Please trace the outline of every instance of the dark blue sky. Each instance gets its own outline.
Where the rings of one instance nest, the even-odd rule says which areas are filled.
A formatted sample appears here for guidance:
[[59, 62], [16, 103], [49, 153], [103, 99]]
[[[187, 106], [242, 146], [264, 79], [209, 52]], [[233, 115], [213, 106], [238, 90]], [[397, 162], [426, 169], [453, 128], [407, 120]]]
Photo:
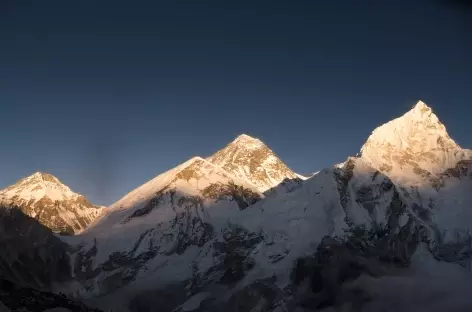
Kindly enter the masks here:
[[342, 1], [78, 1], [24, 1], [2, 0], [0, 4], [0, 91], [1, 117], [0, 188], [38, 170], [53, 173], [76, 191], [83, 193], [96, 203], [108, 204], [158, 174], [195, 155], [209, 156], [242, 132], [261, 138], [292, 168], [299, 173], [309, 173], [343, 160], [356, 153], [374, 127], [405, 112], [420, 98], [430, 104], [448, 128], [451, 136], [465, 147], [472, 147], [470, 128], [472, 112], [472, 14], [466, 7], [440, 5], [432, 1]]

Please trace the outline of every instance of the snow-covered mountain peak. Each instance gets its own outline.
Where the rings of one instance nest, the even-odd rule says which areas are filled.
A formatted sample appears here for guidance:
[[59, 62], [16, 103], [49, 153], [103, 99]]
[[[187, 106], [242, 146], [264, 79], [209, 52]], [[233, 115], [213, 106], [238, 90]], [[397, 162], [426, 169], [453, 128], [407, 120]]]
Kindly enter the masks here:
[[446, 128], [434, 113], [432, 109], [420, 100], [413, 108], [402, 116], [390, 121], [375, 129], [361, 149], [361, 157], [376, 168], [394, 178], [397, 177], [403, 180], [421, 180], [429, 173], [438, 174], [449, 168], [454, 168], [459, 160], [468, 159], [472, 156], [471, 151], [462, 149], [448, 134]]
[[261, 140], [242, 134], [224, 148], [208, 158], [207, 160], [223, 169], [241, 180], [246, 181], [257, 187], [260, 192], [264, 192], [278, 185], [286, 179], [300, 179], [301, 177], [288, 168], [277, 156], [274, 152], [265, 145]]
[[233, 140], [230, 144], [239, 146], [243, 146], [248, 149], [253, 148], [251, 149], [255, 149], [260, 148], [264, 146], [264, 144], [261, 140], [257, 139], [245, 134], [241, 134]]
[[74, 192], [57, 178], [50, 174], [42, 172], [37, 172], [29, 176], [21, 179], [16, 183], [0, 191], [0, 204], [18, 206], [23, 212], [31, 217], [38, 219], [39, 222], [55, 231], [73, 233], [83, 230], [100, 212], [99, 206], [91, 205], [84, 196]]
[[25, 178], [26, 180], [45, 181], [61, 184], [61, 182], [54, 176], [48, 173], [42, 172], [36, 172], [30, 176]]
[[425, 148], [429, 149], [438, 145], [447, 145], [447, 147], [457, 147], [457, 145], [449, 136], [445, 127], [434, 113], [431, 108], [427, 106], [424, 102], [419, 101], [413, 108], [402, 116], [386, 123], [374, 130], [361, 151], [363, 152], [370, 145], [391, 145], [403, 150], [412, 147], [407, 143], [413, 143], [416, 141], [423, 141], [427, 140], [429, 144], [421, 144], [421, 148]]
[[427, 104], [420, 100], [413, 106], [413, 107], [411, 111], [416, 111], [422, 113], [429, 112], [433, 111], [432, 110]]
[[403, 116], [404, 121], [415, 120], [436, 129], [443, 134], [447, 135], [446, 129], [439, 119], [434, 113], [431, 107], [430, 107], [422, 101], [418, 101], [413, 107], [413, 108], [404, 115]]
[[57, 178], [50, 174], [41, 172], [37, 172], [20, 180], [16, 183], [8, 187], [0, 192], [0, 197], [9, 197], [11, 198], [16, 196], [22, 199], [30, 201], [30, 200], [37, 201], [41, 200], [45, 196], [54, 201], [59, 200], [65, 200], [78, 197], [79, 195], [71, 191], [72, 190], [57, 179]]

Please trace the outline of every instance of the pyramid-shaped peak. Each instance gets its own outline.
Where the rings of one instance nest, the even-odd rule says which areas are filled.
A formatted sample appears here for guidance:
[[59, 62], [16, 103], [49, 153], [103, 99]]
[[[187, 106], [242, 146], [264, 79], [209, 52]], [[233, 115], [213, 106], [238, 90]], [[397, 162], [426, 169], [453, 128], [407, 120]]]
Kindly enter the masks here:
[[37, 172], [22, 180], [37, 180], [46, 182], [59, 183], [61, 182], [56, 178], [56, 177], [51, 174], [43, 172]]
[[23, 178], [18, 181], [13, 185], [11, 187], [23, 185], [41, 184], [45, 185], [48, 184], [53, 185], [57, 185], [62, 187], [66, 187], [60, 180], [51, 174], [43, 172], [35, 172], [35, 173], [29, 176]]
[[240, 135], [236, 137], [235, 141], [260, 141], [259, 139], [252, 137], [246, 134], [240, 134]]
[[256, 138], [250, 136], [246, 134], [241, 134], [233, 140], [231, 144], [243, 145], [249, 147], [253, 147], [264, 146], [264, 143], [260, 140]]
[[431, 109], [427, 104], [420, 100], [413, 106], [414, 111], [415, 110], [424, 111], [428, 110], [432, 110]]
[[0, 191], [0, 204], [7, 205], [12, 205], [20, 208], [22, 212], [31, 217], [37, 219], [40, 223], [56, 232], [66, 232], [70, 234], [76, 233], [82, 230], [97, 216], [102, 212], [98, 207], [93, 205], [83, 196], [74, 192], [51, 174], [43, 172], [35, 172], [12, 185]]
[[434, 114], [432, 108], [422, 101], [420, 99], [413, 107], [410, 111], [405, 114], [406, 115], [416, 119], [423, 119], [431, 117], [432, 118], [437, 122], [439, 121], [437, 117]]
[[374, 130], [368, 141], [376, 141], [389, 142], [395, 145], [406, 147], [405, 142], [415, 137], [419, 139], [430, 137], [434, 140], [437, 140], [437, 137], [443, 137], [448, 140], [450, 140], [449, 136], [445, 127], [429, 106], [422, 101], [418, 101], [410, 110], [401, 116], [390, 121], [382, 125]]
[[461, 147], [449, 136], [446, 128], [434, 113], [431, 108], [422, 101], [418, 101], [411, 109], [403, 115], [388, 122], [376, 128], [361, 149], [361, 156], [378, 167], [393, 167], [404, 168], [407, 164], [426, 168], [430, 172], [439, 172], [450, 166], [455, 166], [456, 156], [462, 153]]
[[222, 168], [234, 176], [257, 187], [259, 191], [263, 192], [276, 186], [286, 179], [296, 179], [297, 175], [284, 164], [271, 149], [258, 139], [245, 134], [241, 134], [227, 146], [206, 159], [208, 161]]
[[21, 197], [35, 198], [38, 199], [46, 195], [52, 199], [61, 200], [63, 199], [77, 196], [77, 194], [71, 191], [69, 187], [65, 185], [54, 176], [48, 173], [42, 172], [36, 172], [36, 173], [21, 179], [14, 184], [0, 191], [0, 194], [7, 196], [21, 195]]

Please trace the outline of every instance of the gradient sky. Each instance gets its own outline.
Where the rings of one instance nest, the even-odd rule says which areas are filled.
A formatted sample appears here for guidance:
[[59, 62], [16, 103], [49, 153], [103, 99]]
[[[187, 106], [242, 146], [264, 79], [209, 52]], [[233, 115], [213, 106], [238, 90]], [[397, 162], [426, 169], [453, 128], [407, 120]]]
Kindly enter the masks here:
[[356, 1], [93, 1], [31, 1], [1, 0], [0, 5], [0, 188], [36, 171], [49, 172], [97, 204], [109, 204], [156, 175], [196, 155], [209, 156], [242, 132], [260, 138], [298, 173], [310, 173], [354, 155], [375, 127], [405, 112], [420, 98], [429, 104], [448, 128], [450, 135], [463, 147], [472, 147], [471, 123], [472, 109], [472, 15], [466, 6], [442, 5], [432, 1]]

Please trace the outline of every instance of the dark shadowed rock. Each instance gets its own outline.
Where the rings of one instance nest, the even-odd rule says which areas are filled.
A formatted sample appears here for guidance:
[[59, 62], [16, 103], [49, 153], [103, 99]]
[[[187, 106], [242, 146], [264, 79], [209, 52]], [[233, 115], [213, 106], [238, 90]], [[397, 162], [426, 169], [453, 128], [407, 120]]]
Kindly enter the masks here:
[[2, 306], [12, 311], [37, 312], [49, 311], [52, 312], [61, 312], [65, 311], [76, 312], [100, 312], [100, 310], [88, 308], [83, 304], [70, 299], [63, 295], [59, 294], [55, 294], [48, 292], [40, 291], [27, 287], [21, 287], [7, 280], [0, 278], [0, 311], [5, 312], [9, 310], [2, 310]]
[[36, 220], [26, 215], [18, 207], [0, 207], [0, 275], [20, 285], [28, 286], [39, 289], [51, 289], [53, 283], [59, 283], [71, 280], [71, 269], [67, 252], [68, 246], [59, 239], [55, 237], [51, 230], [41, 224]]

